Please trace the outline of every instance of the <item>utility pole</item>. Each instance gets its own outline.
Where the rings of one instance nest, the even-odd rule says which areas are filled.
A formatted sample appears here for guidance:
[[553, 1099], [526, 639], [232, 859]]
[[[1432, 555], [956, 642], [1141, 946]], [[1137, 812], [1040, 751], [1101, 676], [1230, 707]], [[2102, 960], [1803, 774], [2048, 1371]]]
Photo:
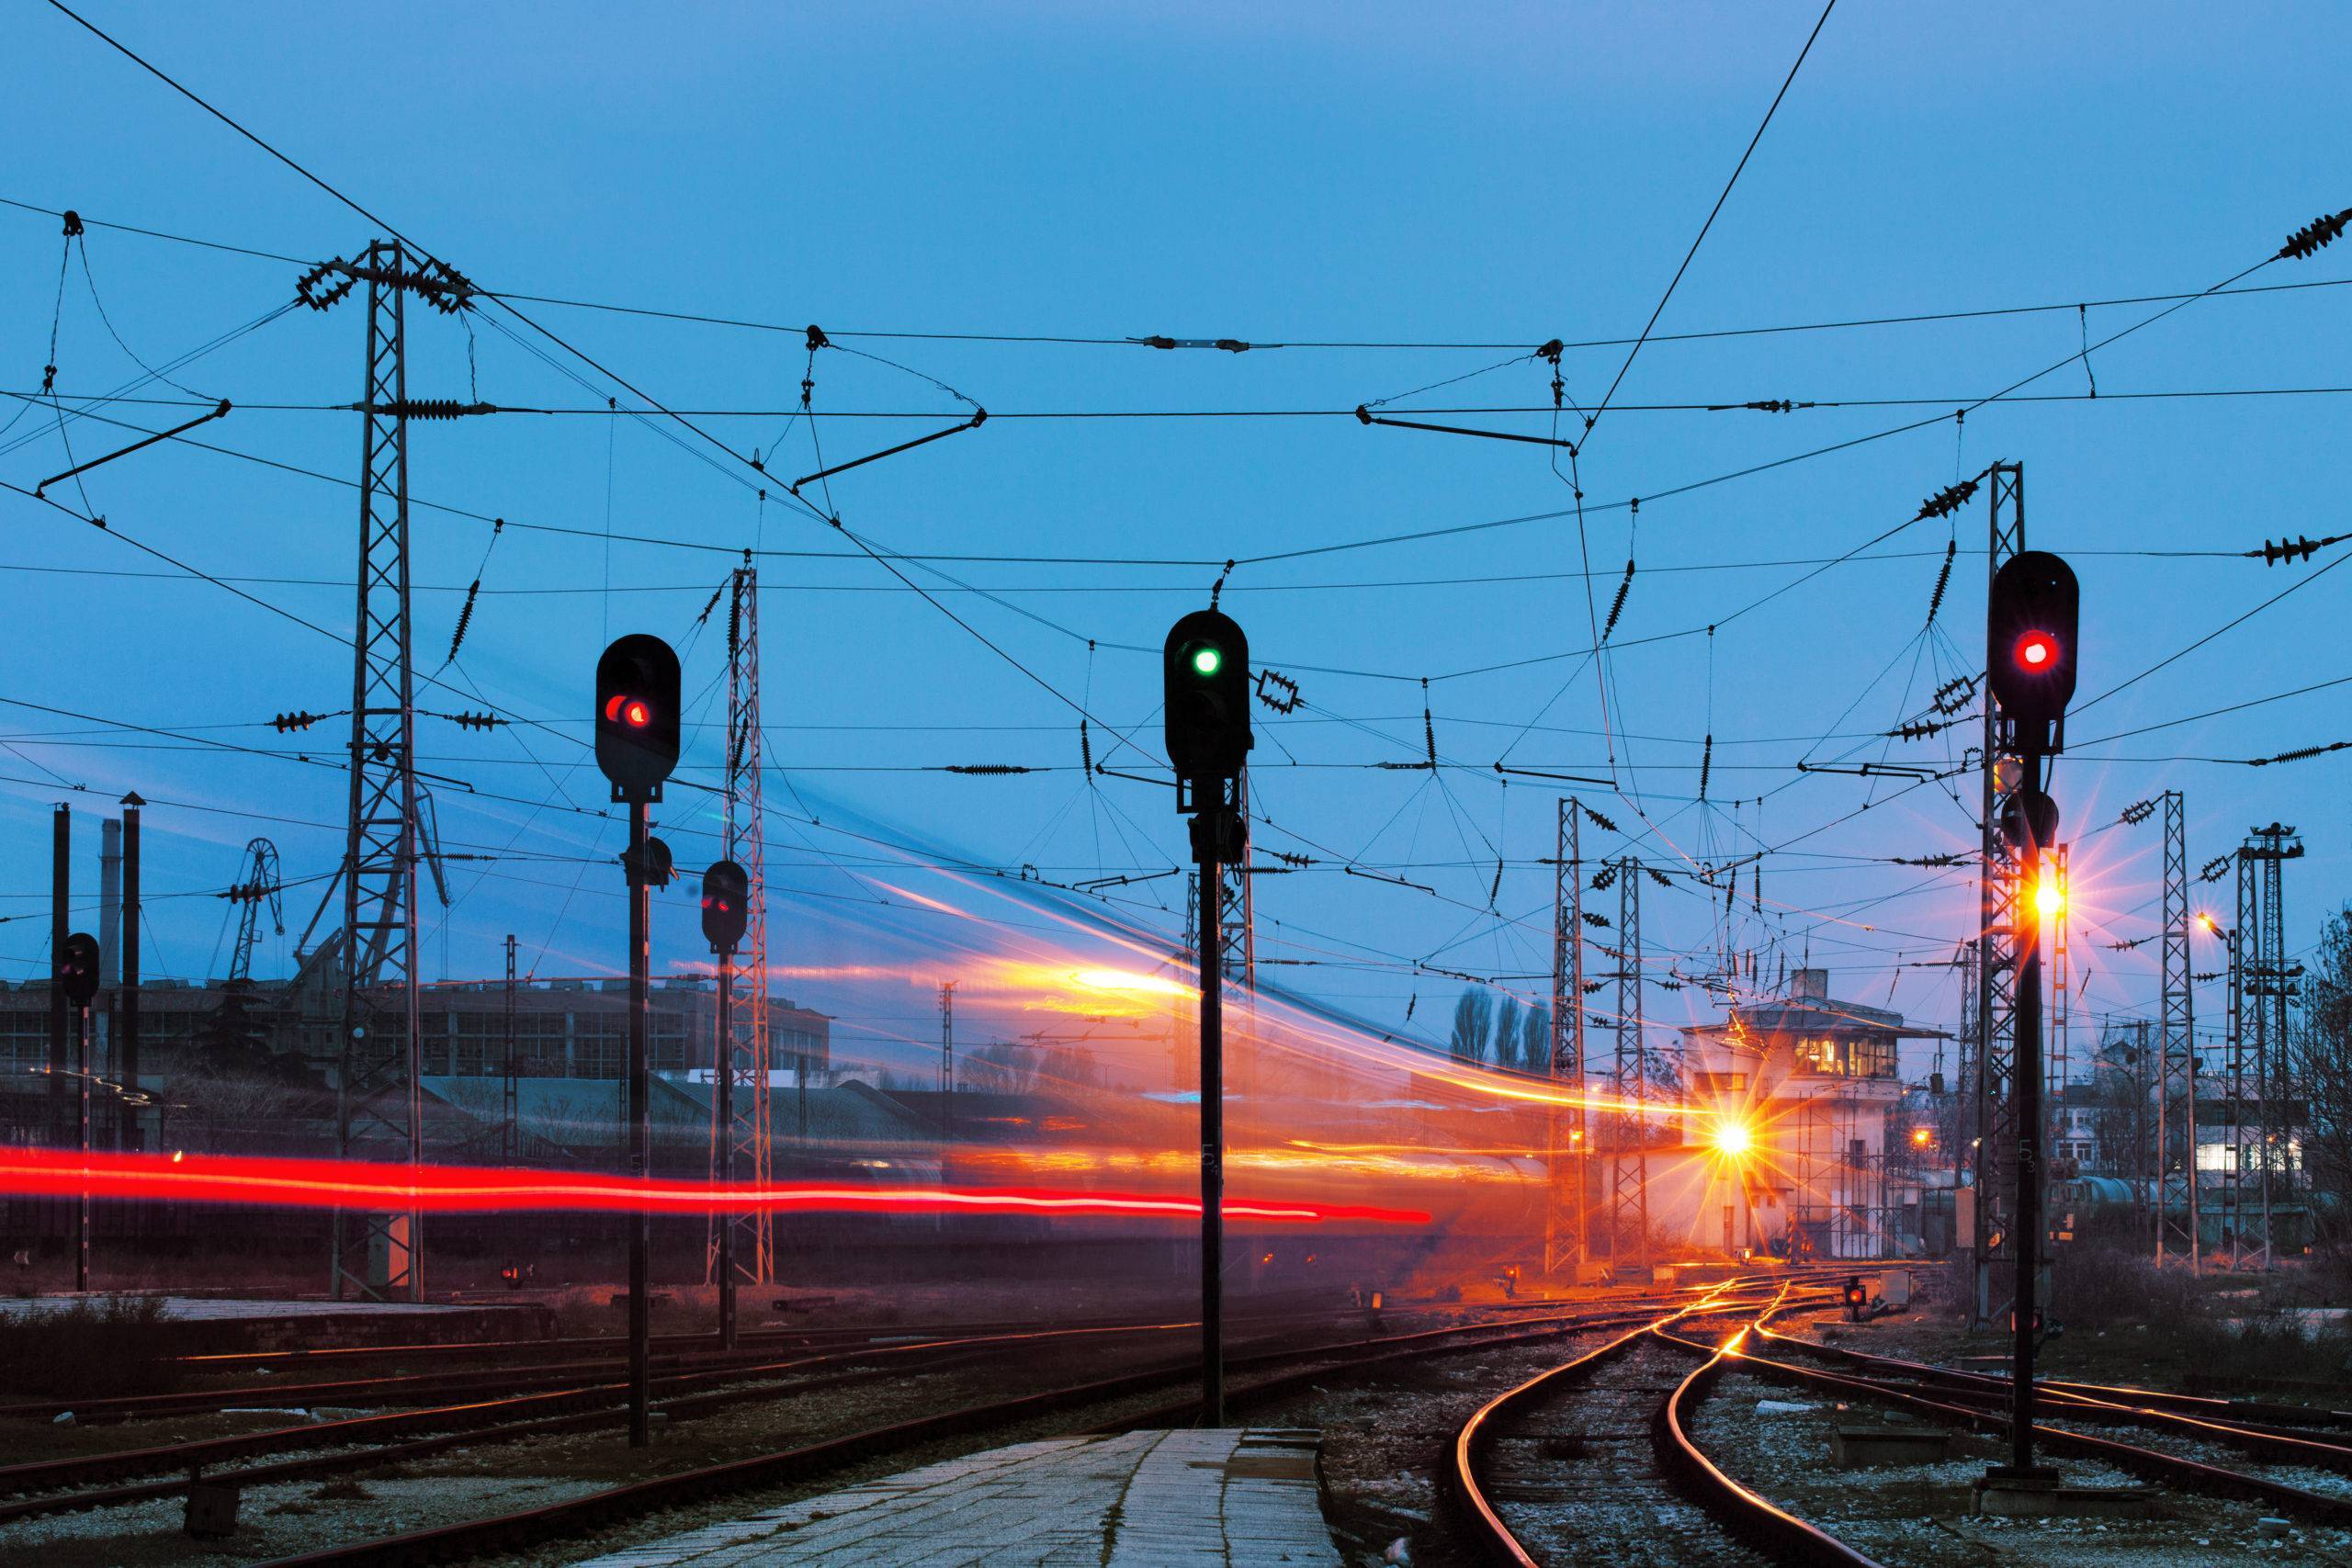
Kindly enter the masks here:
[[[623, 858], [629, 906], [628, 1112], [629, 1176], [641, 1186], [651, 1175], [648, 1042], [650, 1005], [650, 925], [651, 888], [669, 878], [673, 861], [666, 845], [650, 837], [648, 815], [678, 760], [681, 733], [679, 662], [673, 650], [658, 637], [635, 633], [615, 640], [599, 657], [594, 676], [594, 728], [596, 761], [611, 785], [612, 799], [629, 807], [629, 845]], [[649, 1218], [641, 1202], [629, 1216], [628, 1383], [630, 1447], [650, 1445], [650, 1388]]]
[[[2283, 863], [2305, 853], [2295, 828], [2275, 823], [2252, 829], [2238, 852], [2239, 892], [2238, 935], [2242, 945], [2249, 930], [2254, 937], [2250, 960], [2241, 951], [2239, 1002], [2251, 1024], [2256, 1114], [2256, 1147], [2261, 1232], [2259, 1266], [2267, 1272], [2275, 1259], [2274, 1203], [2280, 1182], [2274, 1180], [2278, 1148], [2293, 1145], [2295, 1135], [2287, 1006], [2298, 994], [2301, 964], [2289, 965], [2284, 951]], [[2238, 1134], [2243, 1151], [2243, 1087]], [[2238, 1227], [2241, 1236], [2246, 1228], [2241, 1205]], [[2241, 1045], [2248, 1032], [2241, 1026]]]
[[519, 1155], [518, 1066], [516, 1053], [517, 961], [517, 937], [510, 931], [504, 941], [505, 976], [503, 1004], [503, 1039], [501, 1137], [501, 1164], [512, 1166]]
[[1190, 834], [1201, 893], [1201, 1012], [1202, 1394], [1199, 1422], [1205, 1427], [1222, 1427], [1225, 1419], [1222, 1348], [1223, 1174], [1224, 1170], [1222, 977], [1227, 948], [1223, 896], [1226, 869], [1246, 861], [1243, 768], [1252, 747], [1248, 642], [1238, 624], [1213, 607], [1184, 615], [1171, 627], [1163, 646], [1165, 744], [1176, 782], [1175, 808], [1191, 815]]
[[62, 1100], [67, 1089], [69, 1008], [64, 988], [63, 974], [71, 892], [71, 808], [62, 803], [54, 808], [52, 818], [52, 876], [48, 1081], [53, 1141], [63, 1143], [65, 1133]]
[[[650, 1011], [650, 923], [651, 880], [650, 874], [648, 804], [640, 799], [631, 804], [628, 874], [628, 942], [629, 973], [628, 1038], [629, 1175], [640, 1183], [650, 1176], [650, 1083], [648, 1040]], [[650, 1387], [649, 1215], [640, 1206], [631, 1213], [629, 1223], [629, 1446], [639, 1449], [650, 1445]]]
[[1617, 977], [1614, 1053], [1615, 1094], [1622, 1106], [1614, 1117], [1615, 1134], [1611, 1141], [1610, 1206], [1612, 1269], [1622, 1275], [1629, 1256], [1645, 1279], [1650, 1266], [1645, 1148], [1647, 1126], [1642, 1109], [1646, 1102], [1647, 1060], [1643, 1040], [1642, 942], [1640, 924], [1640, 882], [1645, 870], [1638, 860], [1625, 856], [1611, 863], [1619, 894], [1620, 963]]
[[[2009, 1191], [2015, 1174], [2007, 1162], [2018, 1134], [2015, 1101], [2018, 1031], [2016, 1017], [2022, 952], [2020, 903], [2033, 895], [2023, 884], [2017, 852], [2002, 827], [2024, 782], [2023, 766], [1996, 696], [1986, 692], [1982, 744], [1981, 857], [1976, 1007], [1977, 1040], [1975, 1097], [1972, 1328], [1995, 1325], [2002, 1314], [1995, 1287], [1995, 1267], [2018, 1257]], [[2022, 464], [1996, 462], [1989, 469], [1988, 583], [2026, 547]]]
[[[98, 1031], [98, 1046], [95, 1053], [103, 1071], [111, 1078], [119, 1026], [121, 886], [121, 825], [119, 818], [101, 818], [100, 830], [98, 938], [101, 958], [99, 998], [94, 1022]], [[122, 1096], [117, 1095], [111, 1119], [114, 1147], [119, 1148], [121, 1119], [126, 1108]]]
[[2154, 1258], [2160, 1269], [2171, 1255], [2196, 1274], [2201, 1264], [2199, 1179], [2197, 1165], [2197, 1060], [2194, 1038], [2184, 795], [2176, 789], [2163, 793], [2164, 839], [2160, 941], [2159, 1081], [2156, 1161], [2159, 1172]]
[[1221, 976], [1237, 1005], [1241, 1026], [1238, 1032], [1242, 1044], [1240, 1093], [1246, 1098], [1258, 1094], [1260, 1060], [1254, 1031], [1255, 960], [1254, 955], [1254, 879], [1250, 871], [1249, 777], [1246, 766], [1235, 786], [1236, 812], [1241, 836], [1219, 871], [1225, 881], [1217, 902], [1216, 920], [1206, 928], [1217, 932], [1221, 949]]
[[1197, 1087], [1197, 1001], [1200, 990], [1200, 906], [1197, 870], [1185, 872], [1185, 897], [1182, 942], [1175, 976], [1181, 986], [1188, 978], [1193, 985], [1175, 998], [1171, 1011], [1170, 1087], [1174, 1091]]
[[2063, 1123], [2064, 1113], [2064, 1090], [2071, 1073], [2071, 995], [2074, 983], [2069, 940], [2069, 922], [2065, 917], [2070, 895], [2069, 846], [2062, 841], [2050, 850], [2051, 877], [2058, 890], [2059, 908], [2050, 937], [2053, 979], [2051, 988], [2051, 1015], [2044, 1085], [2052, 1138]]
[[[722, 1031], [716, 1066], [732, 1078], [729, 1116], [722, 1122], [724, 1179], [766, 1191], [774, 1183], [773, 1060], [764, 876], [763, 760], [761, 698], [758, 581], [748, 558], [730, 578], [729, 629], [729, 707], [721, 853], [744, 872], [744, 928], [732, 968], [739, 984], [729, 1025]], [[774, 1213], [763, 1203], [718, 1215], [718, 1223], [733, 1230], [730, 1250], [737, 1283], [765, 1287], [775, 1280]], [[795, 1061], [799, 1136], [807, 1139], [808, 1061], [805, 1055]]]
[[[340, 1013], [337, 1144], [341, 1158], [392, 1158], [416, 1168], [424, 1156], [415, 871], [420, 852], [410, 579], [408, 422], [413, 409], [405, 384], [405, 303], [412, 293], [447, 314], [465, 310], [471, 286], [437, 262], [421, 269], [400, 241], [373, 243], [357, 262], [327, 264], [306, 278], [300, 292], [316, 309], [330, 306], [358, 281], [368, 286], [362, 399], [362, 449], [346, 845], [342, 871], [345, 986]], [[370, 1298], [424, 1299], [422, 1214], [413, 1204], [407, 1211], [351, 1216], [337, 1209], [333, 1221], [331, 1290], [337, 1300], [355, 1290]], [[331, 272], [347, 280], [320, 297], [310, 289]]]
[[2064, 717], [2078, 671], [2078, 586], [2072, 570], [2055, 555], [2020, 550], [1996, 573], [1987, 596], [1987, 712], [1998, 711], [2000, 728], [1990, 740], [2018, 761], [2018, 782], [1997, 826], [2017, 859], [2018, 886], [2011, 898], [2017, 958], [2009, 1132], [2014, 1151], [2013, 1269], [2010, 1464], [1987, 1471], [1985, 1484], [2042, 1489], [2055, 1483], [2055, 1472], [2034, 1464], [2034, 1357], [2041, 1327], [2046, 1230], [2042, 1203], [2047, 1132], [2042, 1101], [2042, 925], [2047, 919], [2064, 923], [2063, 857], [2058, 852], [2059, 807], [2044, 788], [2045, 762], [2064, 750]]
[[[703, 880], [702, 927], [717, 958], [717, 1025], [714, 1035], [715, 1100], [713, 1122], [712, 1177], [731, 1190], [736, 1180], [733, 1142], [735, 1089], [733, 995], [735, 955], [747, 927], [748, 875], [735, 862], [722, 860], [709, 868]], [[712, 1213], [713, 1251], [710, 1269], [717, 1286], [720, 1348], [733, 1349], [737, 1342], [737, 1223], [733, 1210], [724, 1207]]]
[[945, 1179], [945, 1145], [952, 1141], [954, 1134], [953, 1107], [954, 1081], [954, 993], [956, 981], [944, 981], [937, 989], [941, 1023], [941, 1059], [940, 1078], [942, 1100], [942, 1136], [943, 1140], [942, 1179]]
[[[123, 874], [119, 973], [119, 1001], [118, 1010], [115, 1073], [126, 1090], [135, 1094], [139, 1087], [141, 1022], [141, 808], [145, 803], [134, 790], [122, 797]], [[132, 1107], [126, 1102], [118, 1123], [118, 1147], [137, 1148], [142, 1141]]]
[[[1565, 1262], [1577, 1269], [1584, 1262], [1589, 1243], [1585, 1156], [1589, 1147], [1586, 1131], [1583, 984], [1584, 971], [1579, 804], [1574, 797], [1562, 797], [1557, 804], [1552, 979], [1552, 1010], [1547, 1067], [1555, 1096], [1546, 1119], [1548, 1201], [1546, 1206], [1545, 1273], [1552, 1274]], [[1559, 1235], [1563, 1195], [1558, 1162], [1562, 1100], [1567, 1107], [1567, 1235]]]
[[[85, 1168], [92, 1150], [91, 1127], [90, 1012], [101, 978], [101, 953], [97, 942], [84, 932], [70, 932], [63, 941], [56, 965], [56, 987], [72, 1007], [76, 1066], [79, 1152]], [[91, 1282], [91, 1200], [86, 1181], [78, 1190], [75, 1234], [75, 1292], [87, 1292]]]

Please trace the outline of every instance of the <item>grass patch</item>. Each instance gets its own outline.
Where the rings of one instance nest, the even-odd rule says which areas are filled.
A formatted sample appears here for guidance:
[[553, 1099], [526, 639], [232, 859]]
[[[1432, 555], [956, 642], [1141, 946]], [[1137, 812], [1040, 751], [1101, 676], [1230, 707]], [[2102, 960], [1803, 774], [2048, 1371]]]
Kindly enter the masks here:
[[14, 1393], [39, 1398], [105, 1397], [161, 1392], [175, 1384], [178, 1373], [161, 1330], [164, 1308], [161, 1297], [107, 1296], [0, 1319], [0, 1384]]

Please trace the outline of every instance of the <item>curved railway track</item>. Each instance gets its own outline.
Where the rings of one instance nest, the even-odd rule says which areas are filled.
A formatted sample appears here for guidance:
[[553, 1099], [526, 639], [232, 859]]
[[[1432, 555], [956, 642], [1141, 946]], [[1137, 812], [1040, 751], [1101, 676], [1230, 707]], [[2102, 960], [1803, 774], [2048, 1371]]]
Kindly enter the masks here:
[[[849, 1433], [786, 1450], [661, 1476], [537, 1507], [324, 1549], [279, 1561], [268, 1568], [336, 1568], [462, 1561], [493, 1552], [516, 1551], [585, 1533], [637, 1524], [651, 1516], [728, 1496], [816, 1482], [864, 1460], [940, 1442], [998, 1432], [1036, 1418], [1062, 1416], [1136, 1396], [1195, 1375], [1196, 1364], [1190, 1361], [1029, 1393]], [[1598, 1327], [1645, 1324], [1660, 1315], [1658, 1306], [1620, 1302], [1594, 1303], [1580, 1310], [1356, 1339], [1230, 1357], [1228, 1371], [1269, 1373], [1228, 1386], [1228, 1400], [1238, 1404], [1285, 1393], [1359, 1370], [1431, 1357], [1467, 1354]], [[1187, 1398], [1089, 1426], [1084, 1430], [1108, 1430], [1189, 1419], [1197, 1406]], [[1770, 1298], [1751, 1292], [1744, 1305], [1761, 1306]]]
[[[2229, 1402], [2104, 1385], [2064, 1382], [2036, 1386], [2036, 1441], [2053, 1451], [2099, 1460], [2145, 1479], [2210, 1493], [2252, 1499], [2308, 1521], [2340, 1526], [2352, 1524], [2352, 1498], [2217, 1461], [2216, 1449], [2250, 1454], [2270, 1464], [2352, 1475], [2352, 1444], [2271, 1426], [2222, 1419]], [[1834, 1374], [1754, 1354], [1741, 1358], [1742, 1369], [1756, 1375], [1871, 1398], [1987, 1432], [2008, 1432], [2009, 1380], [1832, 1347], [1764, 1329], [1758, 1336], [1765, 1344], [1823, 1357], [1858, 1370], [1851, 1375]], [[2153, 1448], [2084, 1428], [2138, 1429], [2163, 1434], [2169, 1447]], [[2272, 1415], [2294, 1407], [2251, 1406]]]
[[[1455, 1433], [1447, 1479], [1464, 1508], [1473, 1543], [1487, 1560], [1512, 1568], [1540, 1568], [1545, 1562], [1670, 1560], [1680, 1565], [1749, 1564], [1776, 1561], [1855, 1568], [1878, 1568], [1869, 1558], [1731, 1479], [1702, 1452], [1690, 1433], [1690, 1413], [1716, 1380], [1737, 1333], [1696, 1370], [1678, 1378], [1670, 1347], [1691, 1343], [1665, 1334], [1668, 1327], [1689, 1317], [1720, 1315], [1726, 1303], [1702, 1303], [1647, 1322], [1498, 1394], [1476, 1412]], [[1541, 1418], [1565, 1416], [1573, 1409], [1574, 1426], [1547, 1431]], [[1785, 1290], [1765, 1311], [1790, 1308]]]

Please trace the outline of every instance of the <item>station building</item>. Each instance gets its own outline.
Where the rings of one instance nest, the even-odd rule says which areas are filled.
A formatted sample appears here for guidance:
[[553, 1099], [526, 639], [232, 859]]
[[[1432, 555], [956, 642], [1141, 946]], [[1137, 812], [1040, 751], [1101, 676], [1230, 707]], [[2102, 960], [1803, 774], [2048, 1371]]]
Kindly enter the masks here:
[[1708, 1179], [1674, 1183], [1670, 1191], [1690, 1190], [1680, 1215], [1652, 1213], [1657, 1238], [1712, 1247], [1835, 1258], [1882, 1257], [1916, 1248], [1921, 1196], [1903, 1150], [1890, 1147], [1889, 1127], [1904, 1092], [1898, 1072], [1899, 1042], [1939, 1032], [1909, 1025], [1898, 1011], [1831, 997], [1827, 970], [1801, 968], [1792, 974], [1788, 995], [1732, 1007], [1724, 1020], [1681, 1032], [1689, 1100], [1715, 1112], [1688, 1118], [1685, 1134], [1692, 1165], [1707, 1170]]

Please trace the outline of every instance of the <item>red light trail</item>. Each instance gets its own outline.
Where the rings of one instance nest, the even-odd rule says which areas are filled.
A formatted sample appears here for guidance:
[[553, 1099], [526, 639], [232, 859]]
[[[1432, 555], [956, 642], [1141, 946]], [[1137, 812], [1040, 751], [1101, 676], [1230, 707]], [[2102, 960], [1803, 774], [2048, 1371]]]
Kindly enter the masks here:
[[[80, 1197], [332, 1209], [383, 1209], [437, 1213], [591, 1212], [703, 1214], [711, 1212], [872, 1213], [1019, 1213], [1090, 1217], [1197, 1218], [1201, 1203], [1182, 1196], [1023, 1188], [882, 1188], [811, 1183], [768, 1187], [538, 1170], [149, 1153], [112, 1154], [14, 1147], [0, 1150], [0, 1194], [19, 1197]], [[1432, 1216], [1421, 1211], [1228, 1196], [1223, 1212], [1233, 1219], [1295, 1224], [1427, 1224]]]

